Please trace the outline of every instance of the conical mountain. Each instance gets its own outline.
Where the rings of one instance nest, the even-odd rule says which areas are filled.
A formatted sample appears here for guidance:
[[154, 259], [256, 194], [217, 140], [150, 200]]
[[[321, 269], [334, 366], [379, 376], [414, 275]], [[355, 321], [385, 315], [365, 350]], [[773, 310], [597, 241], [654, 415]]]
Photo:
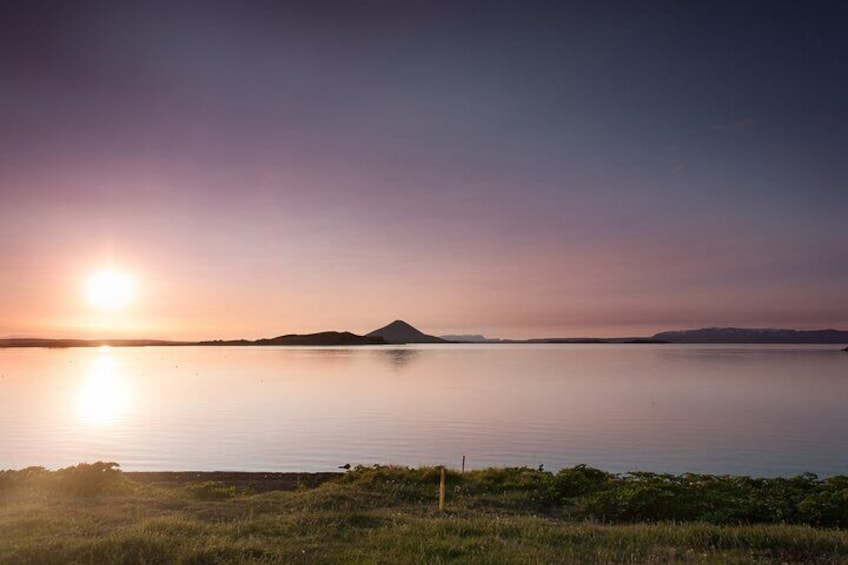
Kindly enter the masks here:
[[385, 326], [366, 334], [366, 337], [381, 337], [388, 343], [394, 344], [415, 343], [448, 343], [446, 340], [430, 335], [425, 334], [406, 322], [401, 320], [397, 320]]

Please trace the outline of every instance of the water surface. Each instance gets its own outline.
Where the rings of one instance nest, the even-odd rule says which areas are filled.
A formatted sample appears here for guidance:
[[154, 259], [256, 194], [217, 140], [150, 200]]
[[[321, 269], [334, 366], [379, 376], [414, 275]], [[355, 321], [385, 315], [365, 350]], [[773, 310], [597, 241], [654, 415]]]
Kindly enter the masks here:
[[638, 345], [430, 345], [426, 346], [332, 348], [250, 347], [181, 347], [0, 350], [0, 469], [40, 465], [52, 468], [99, 460], [117, 460], [125, 470], [233, 470], [324, 471], [345, 463], [459, 466], [465, 454], [469, 467], [539, 465], [551, 470], [584, 462], [616, 473], [630, 470], [791, 475], [808, 470], [823, 475], [848, 473], [848, 357], [834, 346]]

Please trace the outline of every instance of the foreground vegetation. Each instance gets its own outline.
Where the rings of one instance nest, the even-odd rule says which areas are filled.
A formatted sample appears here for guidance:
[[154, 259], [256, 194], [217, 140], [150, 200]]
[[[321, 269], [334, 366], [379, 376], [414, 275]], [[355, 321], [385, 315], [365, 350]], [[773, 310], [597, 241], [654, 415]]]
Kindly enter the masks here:
[[0, 563], [579, 563], [848, 563], [848, 477], [820, 479], [812, 475], [770, 479], [722, 476], [637, 473], [619, 476], [583, 466], [565, 469], [555, 474], [522, 468], [447, 473], [447, 511], [438, 512], [438, 468], [361, 467], [315, 488], [253, 493], [219, 482], [197, 482], [170, 489], [130, 480], [114, 463], [94, 463], [51, 472], [38, 468], [0, 472]]

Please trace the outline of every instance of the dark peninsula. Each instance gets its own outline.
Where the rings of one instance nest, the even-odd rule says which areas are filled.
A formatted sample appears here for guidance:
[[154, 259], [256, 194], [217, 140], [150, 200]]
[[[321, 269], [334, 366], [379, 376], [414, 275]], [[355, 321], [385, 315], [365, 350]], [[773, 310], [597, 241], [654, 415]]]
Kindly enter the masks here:
[[364, 345], [383, 345], [387, 342], [381, 338], [357, 335], [350, 332], [327, 331], [311, 334], [289, 334], [271, 338], [258, 339], [254, 341], [244, 340], [223, 341], [219, 340], [198, 342], [198, 345], [273, 346], [341, 346]]

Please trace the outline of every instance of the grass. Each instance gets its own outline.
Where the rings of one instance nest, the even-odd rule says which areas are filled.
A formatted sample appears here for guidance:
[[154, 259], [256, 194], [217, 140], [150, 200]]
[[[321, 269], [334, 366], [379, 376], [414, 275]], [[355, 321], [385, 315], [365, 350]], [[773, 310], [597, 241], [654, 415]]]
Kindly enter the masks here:
[[112, 463], [94, 463], [51, 472], [38, 468], [0, 472], [0, 564], [51, 563], [449, 563], [834, 563], [848, 563], [848, 532], [842, 529], [847, 497], [845, 478], [818, 479], [809, 474], [790, 479], [758, 479], [693, 475], [672, 476], [642, 473], [620, 476], [578, 465], [555, 474], [520, 468], [448, 473], [447, 512], [437, 511], [439, 469], [388, 467], [360, 468], [316, 488], [253, 494], [221, 482], [201, 481], [167, 489], [132, 481]]

